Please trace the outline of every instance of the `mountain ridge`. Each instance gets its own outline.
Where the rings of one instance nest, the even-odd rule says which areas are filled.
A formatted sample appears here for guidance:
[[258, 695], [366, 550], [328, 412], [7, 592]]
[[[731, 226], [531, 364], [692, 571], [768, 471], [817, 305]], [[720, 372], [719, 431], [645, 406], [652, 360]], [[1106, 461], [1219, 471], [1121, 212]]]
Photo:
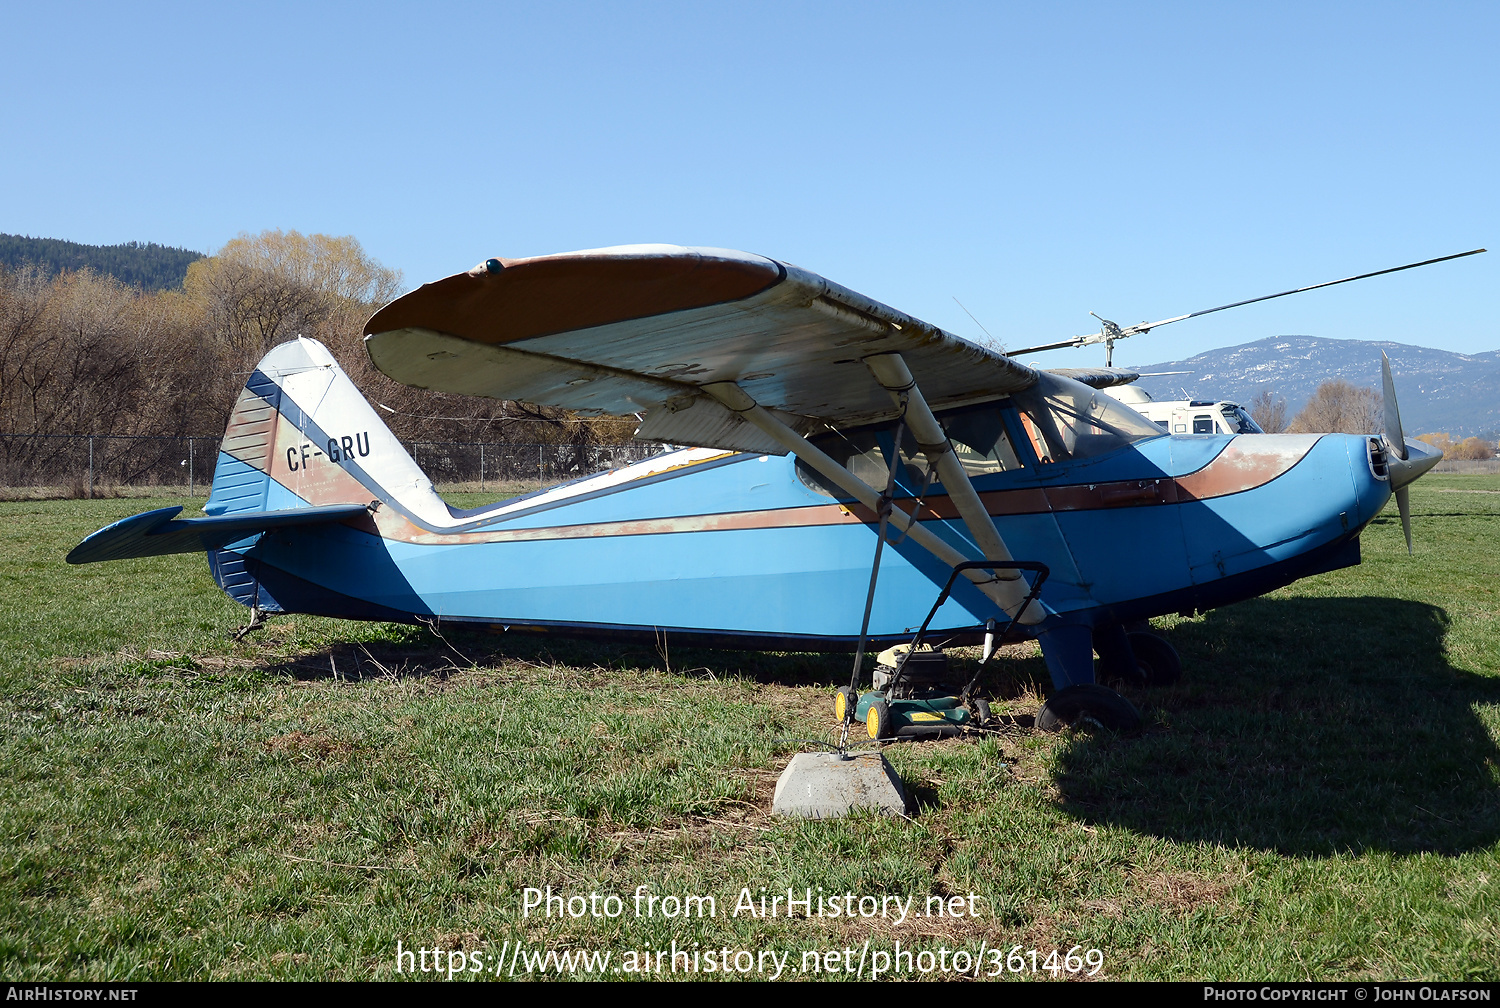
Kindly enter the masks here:
[[1251, 400], [1267, 389], [1286, 400], [1288, 421], [1296, 414], [1322, 382], [1341, 378], [1353, 384], [1381, 389], [1381, 351], [1390, 357], [1405, 432], [1409, 435], [1442, 431], [1458, 436], [1482, 435], [1500, 431], [1500, 350], [1466, 354], [1393, 342], [1325, 338], [1306, 335], [1279, 335], [1241, 345], [1213, 350], [1182, 360], [1129, 366], [1143, 373], [1179, 370], [1190, 374], [1143, 378], [1137, 383], [1156, 399], [1204, 399], [1232, 401], [1248, 407]]

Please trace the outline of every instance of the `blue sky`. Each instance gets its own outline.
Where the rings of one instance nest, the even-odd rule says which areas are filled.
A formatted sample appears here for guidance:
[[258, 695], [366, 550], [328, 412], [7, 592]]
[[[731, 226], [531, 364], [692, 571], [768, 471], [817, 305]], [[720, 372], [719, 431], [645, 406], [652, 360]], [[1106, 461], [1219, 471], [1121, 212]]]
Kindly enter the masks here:
[[[795, 263], [965, 336], [981, 335], [954, 297], [1012, 348], [1091, 331], [1090, 309], [1125, 324], [1497, 243], [1497, 84], [1492, 49], [1500, 33], [1500, 5], [1492, 3], [611, 3], [42, 5], [5, 2], [0, 231], [100, 243], [142, 239], [210, 251], [239, 232], [278, 228], [352, 235], [414, 287], [485, 259], [647, 241], [743, 248]], [[1499, 348], [1499, 252], [1227, 312], [1136, 337], [1117, 351], [1120, 362], [1165, 360], [1278, 334], [1393, 340], [1471, 353]], [[1100, 349], [1041, 356], [1051, 367], [1099, 362]]]

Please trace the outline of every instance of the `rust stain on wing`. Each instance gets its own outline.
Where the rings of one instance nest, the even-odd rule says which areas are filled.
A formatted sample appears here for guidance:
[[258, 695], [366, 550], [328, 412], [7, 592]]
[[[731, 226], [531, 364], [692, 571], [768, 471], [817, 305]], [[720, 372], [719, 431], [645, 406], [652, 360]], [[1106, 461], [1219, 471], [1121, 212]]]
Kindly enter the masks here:
[[495, 260], [502, 267], [494, 273], [476, 269], [425, 285], [382, 308], [366, 323], [366, 335], [420, 326], [487, 344], [508, 344], [527, 339], [743, 299], [780, 282], [783, 272], [771, 261], [720, 258], [699, 254], [636, 256], [568, 253], [559, 255]]

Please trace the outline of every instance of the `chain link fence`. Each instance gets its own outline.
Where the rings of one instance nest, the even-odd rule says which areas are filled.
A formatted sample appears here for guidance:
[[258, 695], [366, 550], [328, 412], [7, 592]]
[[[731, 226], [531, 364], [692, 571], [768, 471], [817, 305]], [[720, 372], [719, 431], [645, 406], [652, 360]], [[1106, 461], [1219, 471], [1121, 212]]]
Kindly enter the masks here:
[[1460, 460], [1444, 459], [1435, 466], [1432, 471], [1436, 473], [1490, 474], [1500, 473], [1500, 459], [1476, 460]]
[[[157, 488], [175, 495], [207, 496], [221, 438], [209, 436], [152, 437], [115, 435], [0, 435], [0, 495], [10, 498], [137, 496]], [[586, 446], [457, 442], [402, 442], [425, 473], [444, 489], [475, 491], [531, 489], [634, 463], [665, 450], [663, 445]]]

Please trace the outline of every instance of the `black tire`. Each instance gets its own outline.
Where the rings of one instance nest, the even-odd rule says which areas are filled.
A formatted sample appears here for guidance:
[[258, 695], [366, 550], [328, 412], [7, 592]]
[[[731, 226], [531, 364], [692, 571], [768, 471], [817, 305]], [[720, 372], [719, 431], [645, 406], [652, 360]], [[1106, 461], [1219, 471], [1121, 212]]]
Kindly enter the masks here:
[[1117, 690], [1134, 690], [1148, 686], [1147, 672], [1139, 663], [1129, 647], [1130, 636], [1119, 623], [1097, 626], [1092, 633], [1094, 650], [1100, 656], [1095, 665], [1094, 681]]
[[847, 718], [852, 718], [857, 705], [858, 696], [851, 688], [843, 687], [836, 692], [834, 700], [834, 717], [836, 722], [841, 723]]
[[1150, 686], [1171, 686], [1180, 679], [1182, 670], [1180, 657], [1174, 647], [1165, 639], [1153, 633], [1135, 632], [1127, 635], [1138, 663], [1145, 675], [1146, 684]]
[[979, 727], [986, 727], [992, 721], [992, 714], [988, 701], [981, 697], [974, 697], [970, 703], [970, 707], [975, 719], [975, 724]]
[[1128, 669], [1118, 666], [1110, 669], [1102, 659], [1096, 663], [1096, 682], [1105, 684], [1113, 689], [1136, 690], [1150, 685], [1149, 671], [1138, 657], [1134, 666]]
[[891, 723], [891, 712], [888, 703], [883, 700], [874, 700], [867, 709], [866, 720], [867, 735], [872, 739], [877, 740], [894, 737], [894, 730]]
[[1141, 729], [1142, 717], [1127, 699], [1112, 689], [1096, 684], [1078, 684], [1059, 690], [1044, 704], [1036, 719], [1037, 726], [1044, 731], [1059, 731], [1066, 727], [1084, 727], [1095, 725], [1117, 733], [1131, 733]]

